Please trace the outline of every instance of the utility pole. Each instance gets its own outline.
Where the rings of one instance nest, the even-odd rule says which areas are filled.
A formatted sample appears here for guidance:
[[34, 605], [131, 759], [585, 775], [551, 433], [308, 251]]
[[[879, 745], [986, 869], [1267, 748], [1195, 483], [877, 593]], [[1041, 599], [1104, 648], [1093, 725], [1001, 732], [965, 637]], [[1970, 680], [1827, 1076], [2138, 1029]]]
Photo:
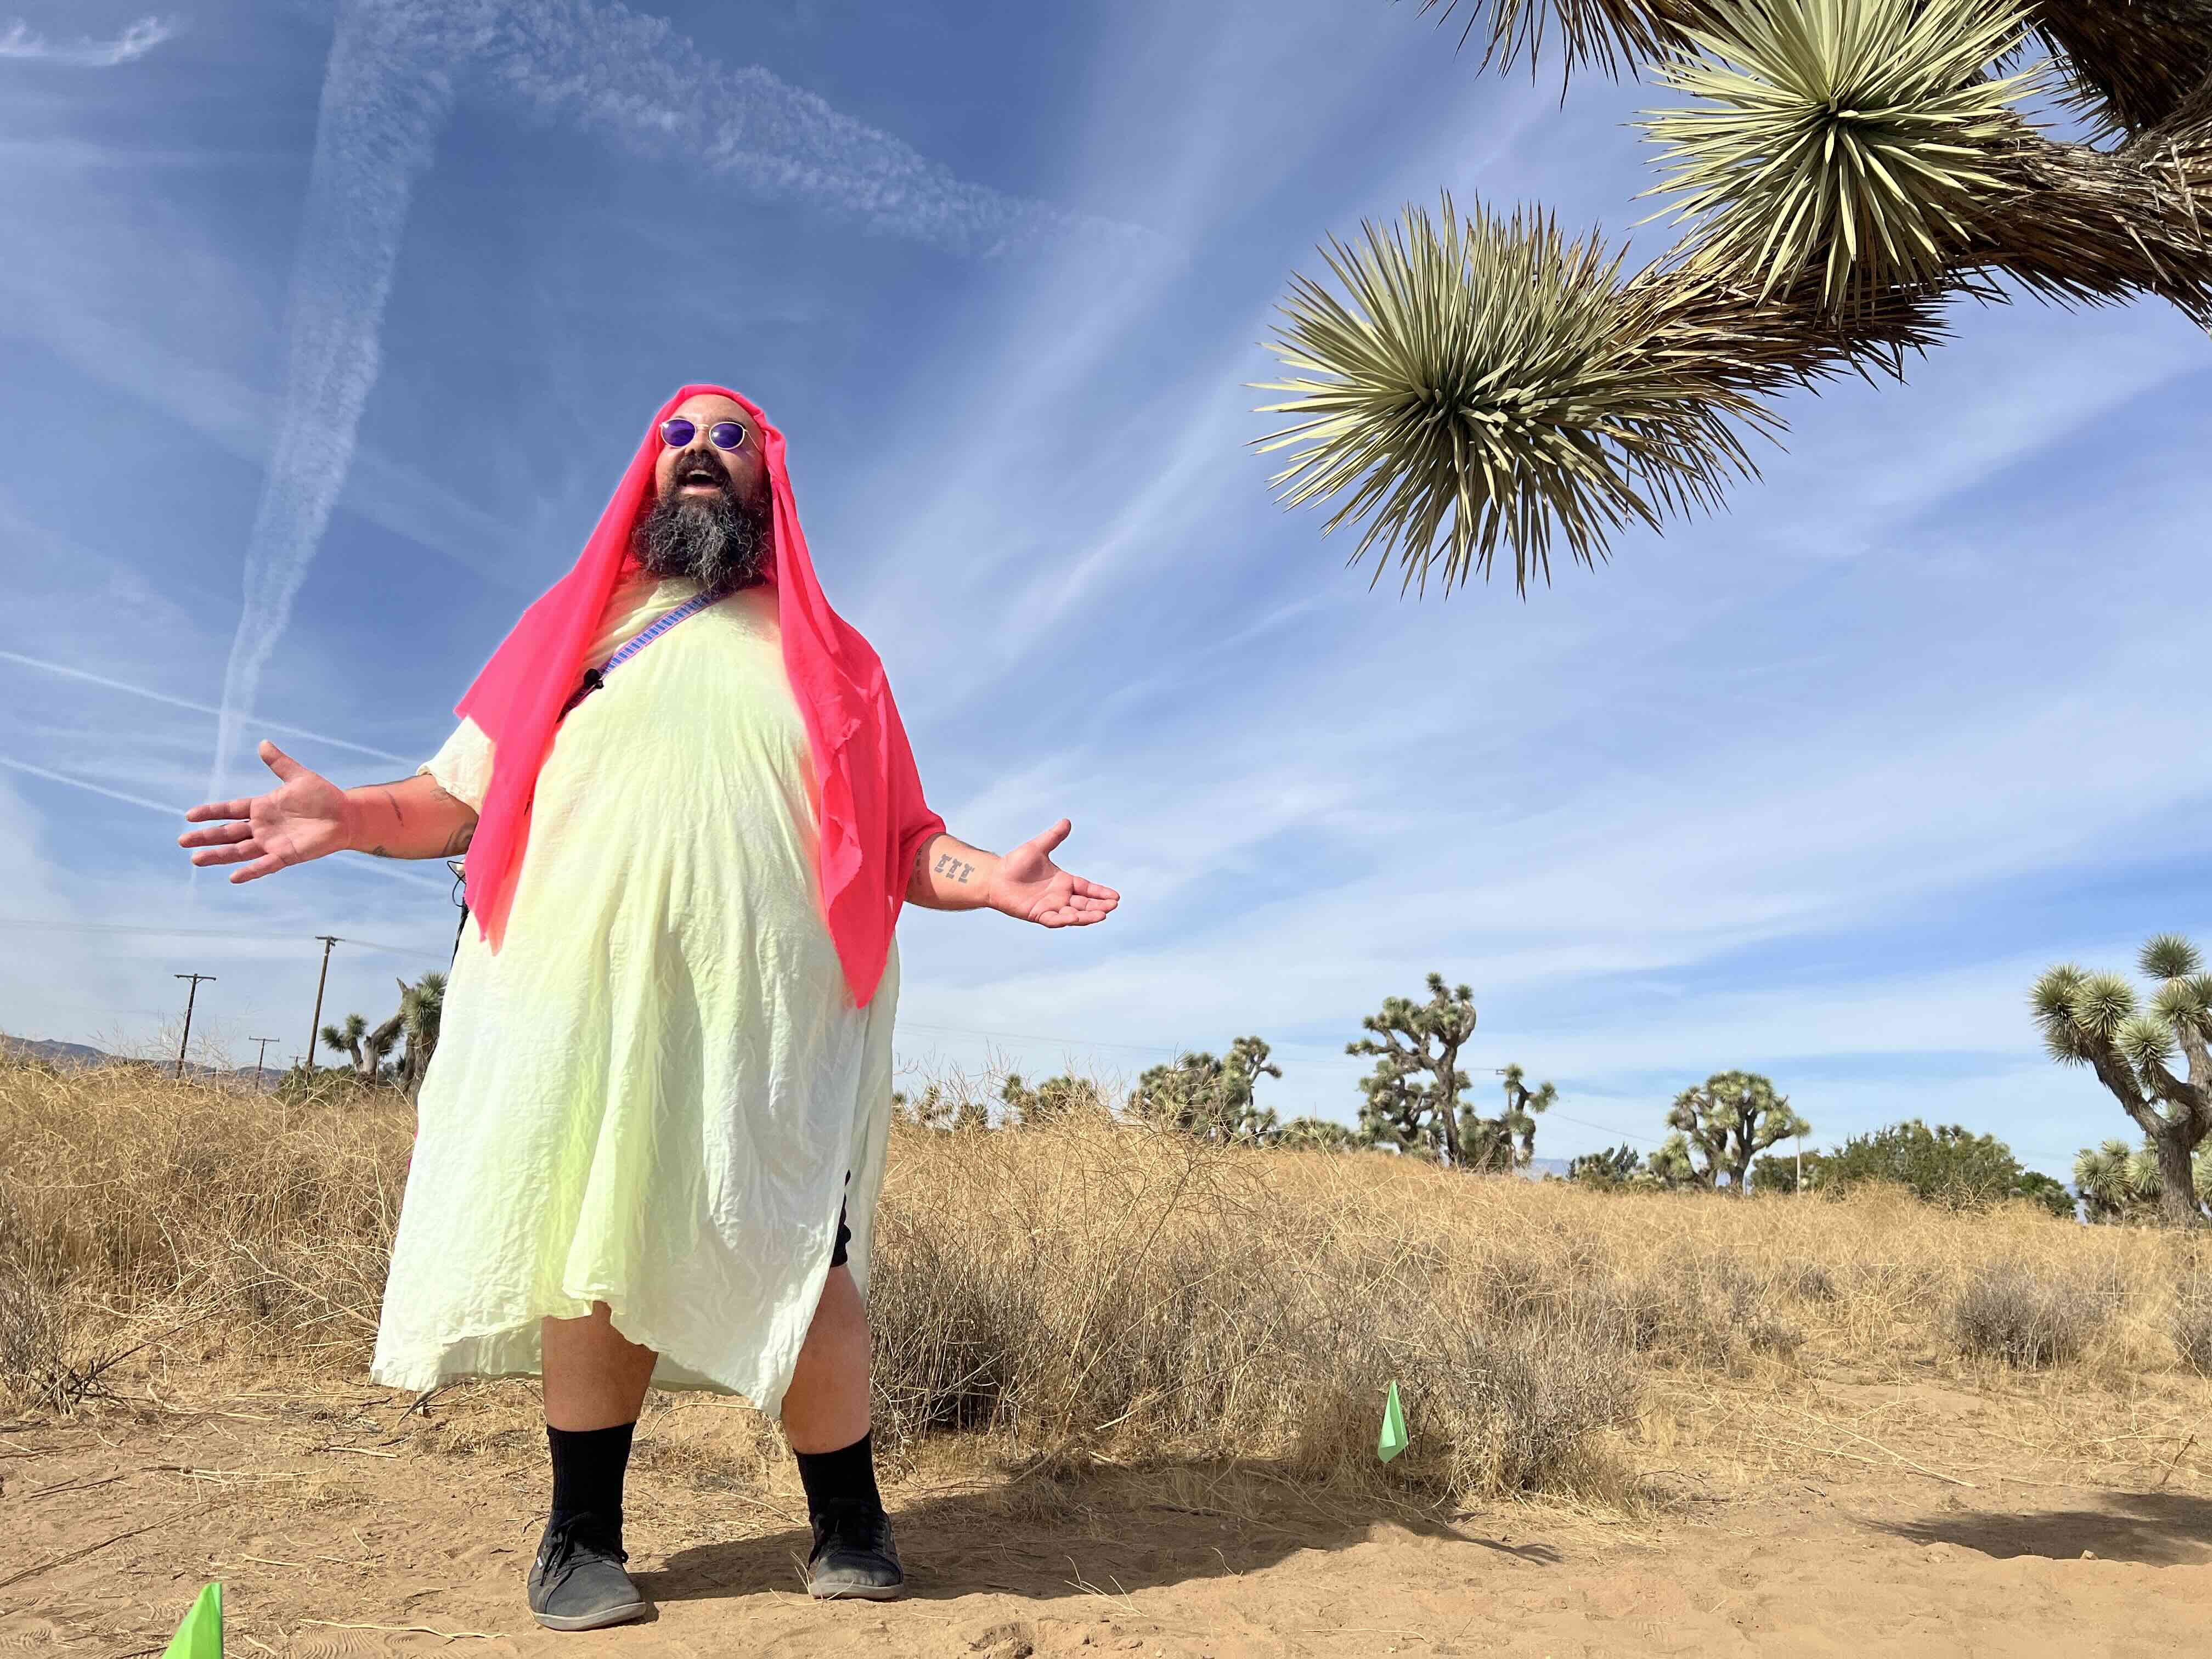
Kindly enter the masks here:
[[183, 1071], [198, 985], [204, 981], [213, 982], [216, 976], [192, 973], [189, 974], [173, 974], [173, 977], [190, 981], [187, 1008], [174, 1075], [180, 1079]]
[[331, 949], [340, 940], [335, 936], [317, 936], [325, 945], [325, 949], [313, 1015], [312, 1019], [305, 1065], [307, 1071], [312, 1072], [319, 1029], [320, 1014], [327, 975], [327, 968]]
[[263, 1069], [263, 1063], [267, 1046], [278, 1039], [266, 1036], [258, 1036], [247, 1039], [256, 1042], [259, 1046], [257, 1054], [255, 1078], [257, 1091], [260, 1088]]

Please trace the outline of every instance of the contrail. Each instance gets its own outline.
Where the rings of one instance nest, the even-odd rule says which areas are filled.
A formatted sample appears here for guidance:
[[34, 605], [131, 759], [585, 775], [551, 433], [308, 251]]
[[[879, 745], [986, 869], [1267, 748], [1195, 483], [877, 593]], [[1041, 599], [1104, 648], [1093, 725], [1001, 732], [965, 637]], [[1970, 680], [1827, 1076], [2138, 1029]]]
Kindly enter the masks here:
[[182, 821], [185, 808], [116, 790], [78, 778], [1, 755], [0, 766], [50, 781], [94, 793], [128, 804], [161, 812]]
[[690, 159], [757, 198], [801, 200], [873, 230], [985, 257], [1043, 236], [1073, 233], [1136, 245], [1158, 239], [1133, 227], [1077, 216], [964, 181], [894, 137], [851, 118], [757, 65], [732, 70], [707, 57], [666, 23], [603, 0], [342, 0], [324, 88], [302, 236], [292, 279], [289, 357], [280, 430], [246, 550], [246, 600], [226, 672], [209, 797], [221, 797], [244, 708], [255, 701], [263, 672], [283, 629], [351, 464], [361, 415], [379, 373], [380, 326], [413, 185], [430, 163], [459, 67], [479, 67], [495, 86], [647, 155]]
[[[0, 648], [0, 659], [132, 695], [193, 712], [220, 716], [219, 708], [48, 660]], [[249, 715], [257, 726], [381, 759], [405, 764], [407, 757], [255, 715]]]
[[174, 23], [150, 15], [129, 25], [121, 35], [108, 42], [85, 39], [66, 45], [51, 43], [31, 33], [27, 24], [18, 21], [0, 32], [0, 58], [40, 61], [76, 67], [111, 68], [138, 58], [173, 35], [176, 31]]
[[246, 550], [244, 605], [226, 669], [207, 798], [222, 798], [243, 710], [257, 702], [262, 673], [281, 635], [351, 465], [361, 416], [379, 372], [380, 326], [414, 182], [428, 166], [453, 94], [448, 65], [469, 46], [489, 7], [435, 7], [395, 0], [342, 0], [324, 84], [302, 229], [292, 277], [287, 378], [276, 441]]
[[665, 21], [597, 0], [510, 0], [488, 46], [486, 67], [495, 82], [550, 113], [607, 135], [641, 155], [694, 162], [761, 200], [793, 200], [872, 229], [970, 255], [991, 256], [1046, 236], [1073, 233], [1131, 243], [1162, 240], [1131, 225], [1082, 216], [964, 180], [894, 136], [844, 115], [818, 95], [791, 85], [757, 64], [730, 69], [706, 54]]

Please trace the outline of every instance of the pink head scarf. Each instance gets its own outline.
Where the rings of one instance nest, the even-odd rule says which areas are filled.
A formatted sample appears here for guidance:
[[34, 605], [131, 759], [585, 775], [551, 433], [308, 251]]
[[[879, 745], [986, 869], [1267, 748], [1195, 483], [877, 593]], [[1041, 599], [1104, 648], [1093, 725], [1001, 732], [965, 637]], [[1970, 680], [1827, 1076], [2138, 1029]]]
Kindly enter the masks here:
[[494, 739], [494, 774], [466, 858], [466, 900], [487, 945], [499, 948], [527, 838], [535, 783], [562, 705], [580, 678], [583, 656], [630, 554], [633, 527], [653, 493], [661, 422], [688, 398], [716, 393], [738, 404], [757, 422], [773, 505], [773, 544], [768, 575], [776, 592], [785, 666], [810, 739], [820, 817], [818, 885], [830, 931], [856, 1006], [866, 1006], [878, 983], [912, 866], [921, 845], [945, 825], [927, 805], [907, 736], [875, 651], [830, 605], [815, 576], [787, 469], [784, 437], [750, 401], [720, 386], [686, 385], [668, 400], [650, 425], [575, 566], [527, 609], [455, 708]]

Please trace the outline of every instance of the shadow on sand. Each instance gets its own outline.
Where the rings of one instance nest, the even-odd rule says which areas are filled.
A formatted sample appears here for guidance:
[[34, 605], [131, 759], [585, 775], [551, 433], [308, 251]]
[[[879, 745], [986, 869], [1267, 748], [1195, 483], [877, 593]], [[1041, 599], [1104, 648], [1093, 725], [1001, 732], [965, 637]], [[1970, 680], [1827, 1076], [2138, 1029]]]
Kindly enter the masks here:
[[[1265, 1568], [1301, 1551], [1332, 1551], [1364, 1542], [1376, 1525], [1389, 1525], [1424, 1538], [1473, 1545], [1540, 1568], [1562, 1560], [1559, 1550], [1542, 1541], [1449, 1522], [1414, 1505], [1342, 1493], [1304, 1494], [1263, 1461], [1234, 1465], [1182, 1464], [1097, 1472], [1070, 1482], [1041, 1482], [889, 1500], [908, 1582], [906, 1600], [947, 1600], [979, 1593], [1008, 1594], [1036, 1600], [1126, 1592]], [[695, 1547], [671, 1556], [662, 1570], [635, 1574], [640, 1587], [658, 1602], [801, 1588], [810, 1534], [794, 1528]]]
[[2212, 1500], [2182, 1494], [2117, 1492], [2100, 1495], [2096, 1508], [2020, 1512], [1960, 1512], [1902, 1522], [1879, 1523], [1879, 1529], [1916, 1543], [1950, 1542], [2000, 1559], [2029, 1555], [2057, 1559], [2078, 1559], [2087, 1550], [2100, 1559], [2160, 1566], [2212, 1561]]

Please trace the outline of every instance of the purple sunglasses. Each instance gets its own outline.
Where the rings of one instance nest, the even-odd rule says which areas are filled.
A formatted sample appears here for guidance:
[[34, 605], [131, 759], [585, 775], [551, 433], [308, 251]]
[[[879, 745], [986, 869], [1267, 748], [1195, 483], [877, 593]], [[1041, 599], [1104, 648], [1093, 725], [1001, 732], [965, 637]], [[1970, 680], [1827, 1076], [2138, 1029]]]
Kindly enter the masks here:
[[[726, 452], [740, 449], [745, 441], [745, 429], [741, 423], [732, 420], [724, 420], [714, 423], [706, 428], [709, 441], [717, 448]], [[665, 420], [659, 428], [663, 441], [669, 447], [680, 449], [690, 446], [699, 431], [697, 424], [690, 419], [678, 416]]]

